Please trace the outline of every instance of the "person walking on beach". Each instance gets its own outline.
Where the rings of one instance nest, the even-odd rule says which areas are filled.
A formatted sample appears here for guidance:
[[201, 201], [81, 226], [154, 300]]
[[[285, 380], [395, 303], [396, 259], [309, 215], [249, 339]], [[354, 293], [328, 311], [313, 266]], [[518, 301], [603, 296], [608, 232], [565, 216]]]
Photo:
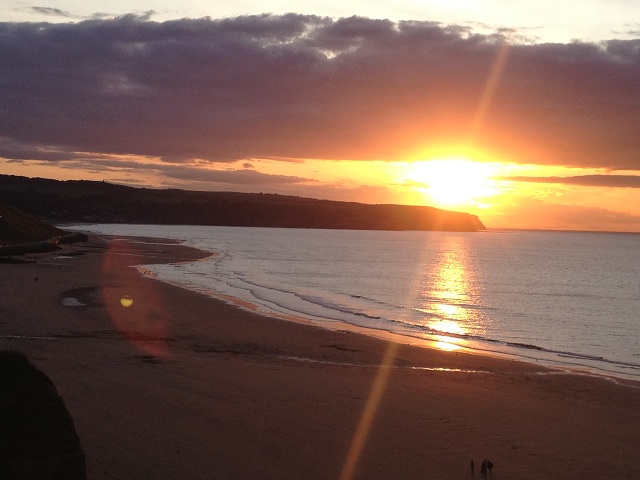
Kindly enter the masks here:
[[493, 463], [491, 461], [487, 461], [487, 467], [490, 475], [491, 475], [493, 466]]
[[474, 474], [474, 470], [475, 464], [473, 458], [470, 463], [472, 477]]
[[481, 465], [481, 467], [480, 472], [482, 476], [486, 476], [487, 468], [487, 461], [488, 460], [484, 459]]

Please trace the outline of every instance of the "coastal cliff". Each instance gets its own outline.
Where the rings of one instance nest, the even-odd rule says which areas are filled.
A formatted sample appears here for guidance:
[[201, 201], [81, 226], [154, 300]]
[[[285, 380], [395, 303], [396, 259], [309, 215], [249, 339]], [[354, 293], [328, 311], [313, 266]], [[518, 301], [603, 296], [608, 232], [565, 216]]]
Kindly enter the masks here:
[[392, 205], [379, 205], [323, 200], [273, 194], [259, 194], [224, 192], [201, 192], [170, 189], [158, 189], [136, 188], [94, 181], [65, 181], [0, 175], [0, 202], [8, 204], [53, 223], [68, 222], [153, 224], [180, 224], [201, 225], [370, 230], [475, 231], [486, 229], [477, 216], [424, 206]]

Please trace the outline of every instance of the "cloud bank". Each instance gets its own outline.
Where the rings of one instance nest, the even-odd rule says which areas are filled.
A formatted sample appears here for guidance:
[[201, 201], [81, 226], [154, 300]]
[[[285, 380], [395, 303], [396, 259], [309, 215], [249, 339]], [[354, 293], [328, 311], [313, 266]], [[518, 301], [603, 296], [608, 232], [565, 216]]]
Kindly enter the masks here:
[[640, 176], [634, 175], [580, 175], [576, 176], [567, 176], [561, 177], [555, 176], [543, 177], [521, 176], [500, 177], [499, 179], [511, 181], [522, 182], [557, 184], [571, 185], [593, 187], [606, 187], [629, 188], [640, 188]]
[[[155, 156], [173, 163], [199, 159], [211, 162], [227, 162], [245, 158], [404, 159], [426, 149], [462, 146], [472, 137], [474, 145], [506, 161], [631, 170], [640, 169], [640, 40], [614, 40], [601, 44], [510, 44], [503, 35], [473, 35], [468, 29], [427, 22], [395, 22], [355, 17], [337, 19], [292, 14], [249, 16], [226, 19], [186, 19], [157, 23], [134, 14], [109, 20], [95, 19], [74, 23], [0, 23], [0, 156], [9, 159], [65, 160], [93, 153]], [[505, 61], [498, 77], [492, 69], [501, 55]]]

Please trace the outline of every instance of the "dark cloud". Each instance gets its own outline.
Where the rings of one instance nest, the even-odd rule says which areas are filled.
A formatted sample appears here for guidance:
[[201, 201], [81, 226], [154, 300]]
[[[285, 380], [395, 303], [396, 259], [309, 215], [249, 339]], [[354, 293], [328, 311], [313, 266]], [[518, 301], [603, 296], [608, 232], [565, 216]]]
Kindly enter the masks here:
[[265, 174], [252, 170], [247, 169], [239, 170], [218, 170], [190, 169], [179, 166], [174, 166], [171, 168], [166, 168], [162, 169], [163, 176], [190, 182], [203, 182], [221, 184], [260, 186], [275, 185], [283, 185], [314, 182], [314, 181], [292, 176]]
[[133, 160], [125, 160], [109, 158], [88, 158], [81, 160], [61, 162], [60, 166], [67, 169], [89, 171], [93, 173], [108, 172], [117, 172], [122, 174], [133, 173], [143, 176], [147, 174], [180, 181], [197, 182], [204, 184], [227, 184], [239, 186], [262, 186], [304, 184], [313, 183], [313, 180], [293, 176], [277, 175], [261, 173], [255, 170], [246, 168], [239, 169], [211, 170], [198, 165], [184, 164], [179, 165], [173, 164], [144, 163]]
[[53, 145], [34, 144], [24, 143], [12, 139], [0, 137], [0, 158], [5, 158], [11, 160], [45, 160], [50, 161], [71, 160], [80, 156], [77, 152], [71, 151], [68, 149]]
[[[617, 40], [598, 45], [585, 43], [557, 44], [514, 44], [491, 102], [482, 99], [486, 84], [505, 37], [501, 35], [473, 35], [469, 29], [426, 22], [395, 22], [354, 17], [336, 20], [305, 15], [249, 16], [226, 19], [184, 19], [160, 23], [149, 21], [150, 13], [108, 20], [94, 19], [68, 24], [0, 23], [0, 136], [10, 140], [0, 145], [0, 156], [21, 159], [9, 145], [21, 145], [42, 157], [47, 145], [56, 145], [57, 152], [93, 152], [158, 156], [173, 162], [199, 158], [210, 162], [263, 157], [349, 159], [398, 159], [424, 148], [459, 145], [468, 139], [473, 124], [475, 143], [501, 159], [519, 162], [630, 169], [640, 169], [640, 94], [640, 40]], [[481, 118], [475, 114], [479, 105], [490, 106]]]
[[66, 11], [56, 8], [37, 6], [33, 6], [28, 9], [34, 13], [39, 13], [37, 14], [52, 16], [68, 18], [75, 18], [72, 14]]
[[539, 177], [521, 176], [501, 177], [498, 179], [522, 182], [575, 185], [594, 187], [609, 187], [632, 188], [640, 188], [640, 176], [630, 175], [583, 175], [581, 176], [569, 176], [559, 177], [555, 176], [547, 177]]

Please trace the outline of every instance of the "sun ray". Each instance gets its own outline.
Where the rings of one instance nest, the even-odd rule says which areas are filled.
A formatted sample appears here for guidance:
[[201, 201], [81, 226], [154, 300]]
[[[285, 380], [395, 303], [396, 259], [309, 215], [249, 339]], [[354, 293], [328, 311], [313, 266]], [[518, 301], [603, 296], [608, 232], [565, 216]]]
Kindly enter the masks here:
[[390, 342], [385, 353], [372, 387], [365, 406], [357, 429], [355, 433], [340, 476], [339, 480], [350, 480], [354, 475], [356, 467], [366, 443], [370, 428], [378, 409], [378, 407], [386, 387], [387, 382], [399, 345], [394, 342]]

